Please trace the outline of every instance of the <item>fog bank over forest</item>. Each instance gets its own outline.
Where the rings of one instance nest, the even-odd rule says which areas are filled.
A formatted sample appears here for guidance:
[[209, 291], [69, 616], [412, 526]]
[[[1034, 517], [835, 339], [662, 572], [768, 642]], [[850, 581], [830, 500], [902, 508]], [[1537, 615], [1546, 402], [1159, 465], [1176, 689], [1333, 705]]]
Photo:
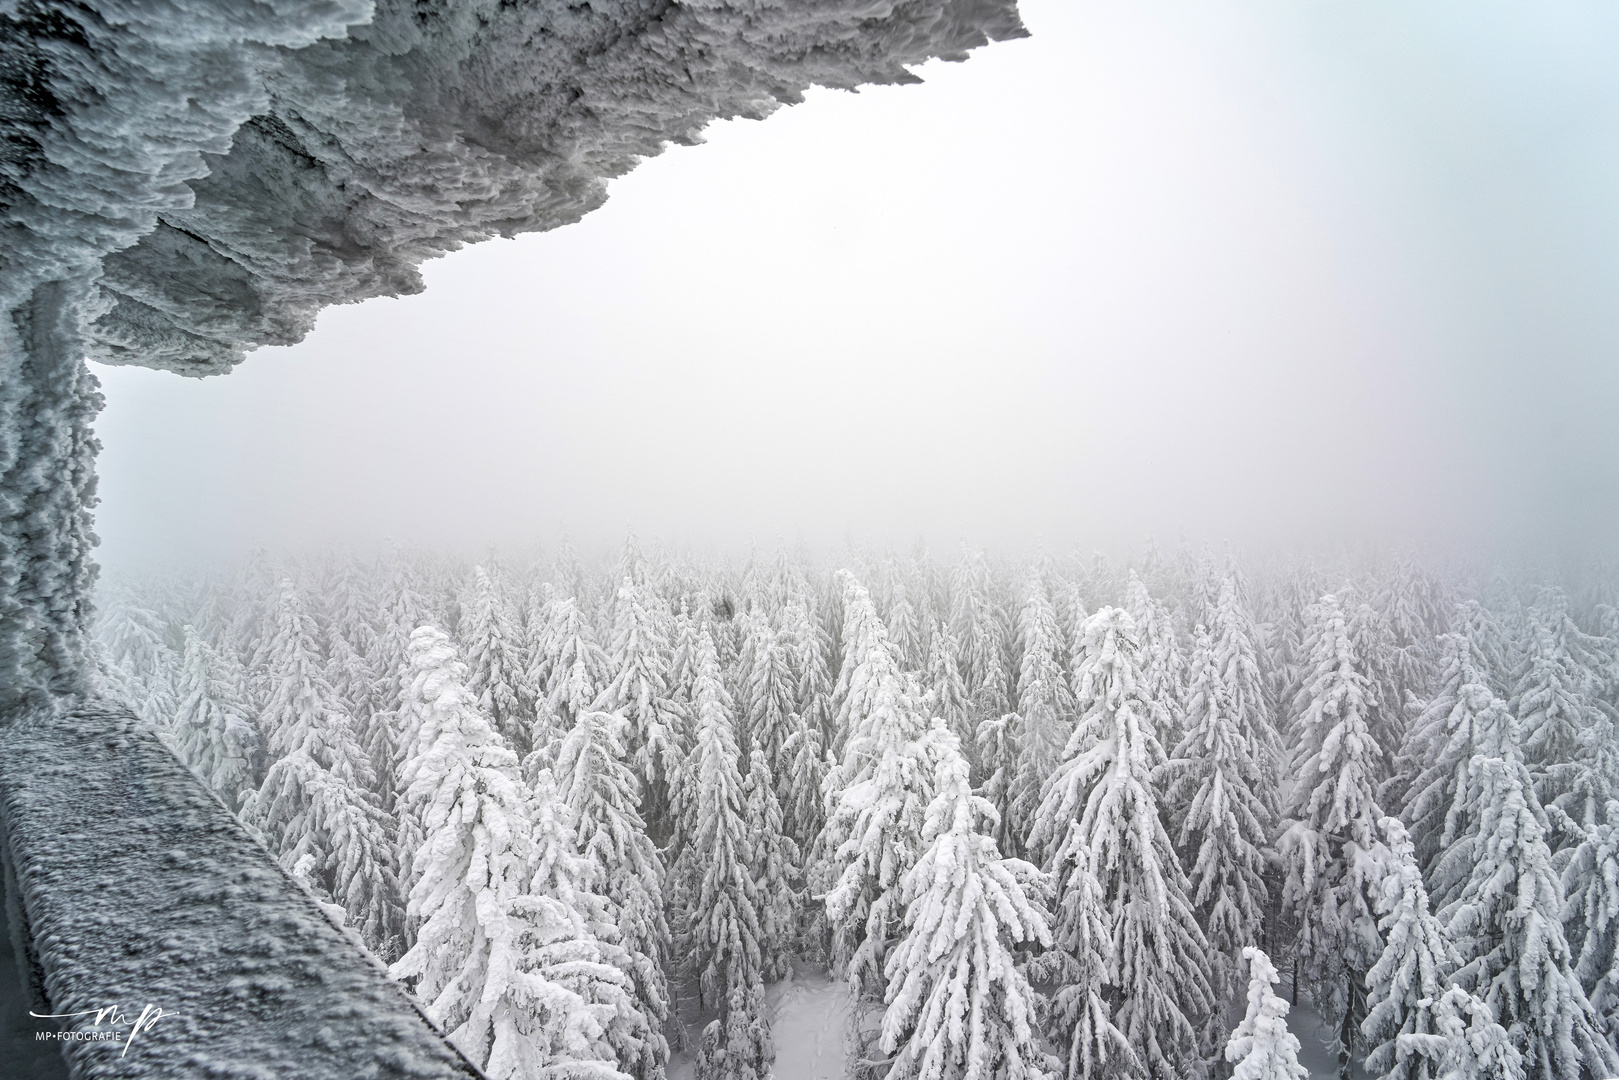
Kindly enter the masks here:
[[751, 542], [839, 548], [846, 538], [907, 550], [919, 535], [940, 553], [958, 546], [1138, 549], [1144, 536], [1274, 548], [1422, 548], [1487, 556], [1603, 550], [1619, 516], [1619, 390], [1614, 143], [1619, 14], [1599, 5], [1152, 3], [1127, 6], [1033, 0], [1023, 8], [1032, 36], [920, 70], [925, 85], [811, 96], [765, 121], [715, 124], [706, 146], [674, 148], [612, 184], [609, 204], [574, 227], [463, 251], [427, 266], [424, 295], [329, 310], [304, 344], [258, 352], [230, 377], [194, 381], [145, 370], [105, 369], [100, 533], [108, 565], [397, 540], [439, 549], [519, 548], [567, 532], [582, 549], [616, 544], [627, 531], [742, 555]]

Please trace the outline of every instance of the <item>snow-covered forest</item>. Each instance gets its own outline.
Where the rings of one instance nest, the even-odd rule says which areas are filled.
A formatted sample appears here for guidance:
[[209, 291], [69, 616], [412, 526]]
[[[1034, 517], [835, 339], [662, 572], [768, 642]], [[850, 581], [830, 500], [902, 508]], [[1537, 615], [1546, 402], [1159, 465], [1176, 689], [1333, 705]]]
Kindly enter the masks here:
[[1619, 576], [1601, 567], [1495, 569], [1394, 559], [1266, 562], [1206, 551], [1148, 552], [1131, 566], [1095, 557], [851, 553], [829, 562], [786, 551], [733, 564], [644, 552], [633, 542], [594, 561], [572, 551], [476, 560], [407, 552], [248, 560], [225, 574], [123, 576], [103, 583], [98, 641], [104, 687], [130, 704], [304, 886], [409, 985], [427, 1012], [490, 1077], [656, 1080], [691, 1063], [702, 1080], [765, 1078], [776, 1060], [767, 990], [794, 970], [830, 970], [855, 1001], [846, 1072], [856, 1080], [1082, 1078], [1301, 1080], [1300, 1044], [1285, 1022], [1291, 1001], [1319, 1013], [1343, 1077], [1573, 1080], [1619, 1073]]

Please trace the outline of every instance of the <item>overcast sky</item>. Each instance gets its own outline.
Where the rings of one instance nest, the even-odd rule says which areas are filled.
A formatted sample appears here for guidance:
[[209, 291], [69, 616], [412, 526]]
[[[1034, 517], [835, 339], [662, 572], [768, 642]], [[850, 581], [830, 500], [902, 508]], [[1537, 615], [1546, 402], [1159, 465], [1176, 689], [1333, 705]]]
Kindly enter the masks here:
[[1619, 11], [1609, 0], [1436, 3], [1423, 0], [1024, 0], [1030, 37], [921, 69], [924, 85], [812, 95], [764, 121], [714, 125], [705, 146], [672, 149], [612, 184], [608, 205], [574, 227], [470, 248], [425, 267], [425, 294], [329, 310], [301, 346], [256, 352], [231, 376], [198, 381], [146, 370], [105, 368], [100, 532], [107, 562], [392, 538], [434, 544], [616, 541], [624, 532], [718, 545], [910, 541], [1109, 546], [1157, 537], [1314, 544], [1340, 539], [1456, 545], [1608, 541], [1619, 520]]

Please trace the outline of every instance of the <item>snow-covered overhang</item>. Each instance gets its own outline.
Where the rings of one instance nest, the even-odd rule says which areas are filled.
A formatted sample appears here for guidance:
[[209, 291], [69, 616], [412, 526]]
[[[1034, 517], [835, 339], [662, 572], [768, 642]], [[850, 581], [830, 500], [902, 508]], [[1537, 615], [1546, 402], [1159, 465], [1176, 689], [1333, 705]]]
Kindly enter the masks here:
[[74, 280], [82, 285], [83, 349], [91, 358], [202, 375], [226, 370], [253, 347], [297, 342], [325, 305], [418, 291], [420, 262], [469, 243], [572, 223], [604, 201], [604, 183], [670, 143], [690, 143], [713, 118], [762, 115], [799, 100], [806, 87], [915, 81], [906, 68], [934, 57], [961, 59], [974, 46], [1023, 33], [1013, 0], [706, 0], [690, 4], [660, 0], [460, 0], [456, 2], [333, 0], [35, 2], [0, 0], [0, 79], [4, 79], [0, 298], [9, 309], [42, 280]]

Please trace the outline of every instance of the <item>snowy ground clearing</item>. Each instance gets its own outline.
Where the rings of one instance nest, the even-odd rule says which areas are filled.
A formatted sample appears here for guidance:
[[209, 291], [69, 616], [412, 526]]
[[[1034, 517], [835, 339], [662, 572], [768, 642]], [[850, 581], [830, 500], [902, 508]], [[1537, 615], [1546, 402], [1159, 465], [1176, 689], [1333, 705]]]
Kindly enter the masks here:
[[775, 1065], [772, 1074], [775, 1080], [839, 1080], [847, 1074], [847, 1061], [849, 1050], [850, 993], [846, 983], [834, 980], [824, 971], [806, 965], [796, 965], [788, 978], [767, 988], [767, 998], [774, 1012]]
[[[766, 1001], [771, 1013], [776, 1059], [771, 1075], [774, 1080], [839, 1080], [848, 1075], [850, 1000], [847, 984], [832, 979], [824, 969], [796, 962], [787, 978], [766, 987]], [[670, 1080], [691, 1080], [695, 1074], [696, 1049], [700, 1042], [701, 1028], [688, 1026], [688, 1050], [673, 1054], [668, 1072]]]
[[[1326, 1048], [1326, 1032], [1324, 1022], [1311, 1004], [1305, 1000], [1291, 1007], [1287, 1018], [1289, 1028], [1301, 1043], [1299, 1060], [1309, 1071], [1310, 1080], [1337, 1080], [1337, 1060]], [[1356, 1075], [1361, 1075], [1361, 1071], [1357, 1068]]]
[[[841, 1080], [848, 1075], [850, 1000], [846, 984], [835, 980], [822, 968], [797, 962], [788, 978], [766, 987], [766, 999], [772, 1014], [776, 1060], [771, 1074], [772, 1080]], [[1300, 1061], [1309, 1071], [1309, 1080], [1337, 1080], [1337, 1062], [1325, 1047], [1323, 1021], [1307, 1000], [1291, 1007], [1288, 1016], [1289, 1028], [1301, 1042]], [[669, 1069], [670, 1080], [693, 1080], [701, 1027], [688, 1030], [689, 1050], [674, 1054]]]

